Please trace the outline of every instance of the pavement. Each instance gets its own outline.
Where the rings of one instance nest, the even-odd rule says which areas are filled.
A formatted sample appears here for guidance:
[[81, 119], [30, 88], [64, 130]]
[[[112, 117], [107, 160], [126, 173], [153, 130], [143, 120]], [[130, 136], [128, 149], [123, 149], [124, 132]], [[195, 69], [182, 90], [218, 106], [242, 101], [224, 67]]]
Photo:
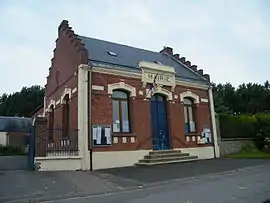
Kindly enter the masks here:
[[20, 155], [16, 156], [0, 156], [0, 171], [5, 170], [27, 170], [28, 168], [28, 156], [26, 155]]
[[162, 203], [166, 202], [173, 203], [237, 203], [262, 203], [267, 200], [270, 200], [270, 164], [262, 166], [233, 171], [216, 175], [208, 175], [208, 177], [202, 177], [195, 179], [180, 181], [168, 184], [163, 184], [158, 186], [141, 188], [105, 194], [73, 198], [63, 200], [46, 202], [63, 203], [103, 203], [107, 202], [114, 203]]
[[[14, 203], [21, 202], [92, 202], [155, 202], [166, 198], [173, 202], [182, 198], [188, 198], [193, 197], [195, 202], [205, 202], [195, 199], [201, 197], [207, 200], [207, 197], [217, 194], [222, 193], [237, 197], [235, 193], [238, 183], [242, 184], [241, 188], [252, 188], [249, 183], [258, 182], [251, 191], [264, 193], [262, 197], [266, 198], [266, 192], [270, 193], [270, 160], [246, 159], [221, 159], [217, 160], [208, 160], [186, 163], [172, 164], [147, 167], [131, 167], [84, 172], [80, 171], [44, 172], [37, 172], [22, 170], [0, 170], [0, 202]], [[265, 192], [262, 188], [267, 188]], [[213, 203], [219, 201], [209, 201]], [[205, 194], [201, 193], [203, 190]]]

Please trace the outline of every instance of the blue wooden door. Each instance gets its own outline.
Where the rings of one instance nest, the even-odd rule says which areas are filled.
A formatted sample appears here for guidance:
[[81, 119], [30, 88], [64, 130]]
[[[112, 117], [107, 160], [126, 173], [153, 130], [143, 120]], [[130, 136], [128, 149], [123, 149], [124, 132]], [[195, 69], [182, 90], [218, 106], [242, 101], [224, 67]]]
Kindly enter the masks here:
[[166, 104], [166, 100], [163, 96], [159, 95], [154, 95], [151, 99], [151, 117], [152, 131], [152, 135], [153, 149], [156, 150], [163, 150], [168, 149], [170, 148], [168, 130], [167, 117]]

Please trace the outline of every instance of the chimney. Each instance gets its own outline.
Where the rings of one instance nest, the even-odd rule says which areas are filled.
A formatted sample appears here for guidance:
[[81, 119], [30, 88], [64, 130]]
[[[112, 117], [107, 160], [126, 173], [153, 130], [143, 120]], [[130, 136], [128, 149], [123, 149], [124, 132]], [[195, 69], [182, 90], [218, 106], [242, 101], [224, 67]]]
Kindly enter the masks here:
[[164, 49], [159, 52], [162, 53], [166, 53], [171, 56], [173, 56], [173, 48], [169, 47], [164, 46], [166, 47], [162, 48]]
[[179, 60], [180, 55], [178, 54], [174, 54], [173, 57], [178, 60]]
[[183, 63], [185, 63], [185, 57], [181, 57], [179, 60]]
[[189, 61], [187, 61], [183, 63], [185, 64], [185, 65], [189, 67], [191, 67], [191, 62]]
[[203, 76], [209, 83], [210, 81], [210, 75], [208, 74], [204, 74]]
[[197, 65], [193, 65], [190, 67], [193, 71], [197, 71]]
[[201, 69], [199, 69], [198, 72], [202, 77], [203, 75], [203, 70]]

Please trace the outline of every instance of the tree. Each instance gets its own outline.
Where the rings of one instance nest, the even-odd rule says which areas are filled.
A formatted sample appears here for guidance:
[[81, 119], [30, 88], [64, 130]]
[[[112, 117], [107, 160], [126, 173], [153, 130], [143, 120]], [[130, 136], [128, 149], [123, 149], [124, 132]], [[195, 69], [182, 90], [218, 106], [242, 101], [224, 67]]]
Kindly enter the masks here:
[[20, 92], [16, 92], [12, 94], [3, 94], [0, 98], [0, 116], [25, 116], [25, 117], [29, 116], [31, 112], [32, 112], [39, 106], [43, 103], [44, 93], [44, 88], [40, 86], [36, 85], [29, 87], [23, 87], [21, 91]]
[[214, 84], [213, 92], [214, 96], [215, 108], [218, 113], [230, 113], [245, 114], [249, 113], [253, 114], [258, 113], [269, 112], [270, 108], [270, 86], [267, 80], [263, 85], [255, 83], [244, 83], [240, 85], [236, 88], [229, 83], [223, 84]]

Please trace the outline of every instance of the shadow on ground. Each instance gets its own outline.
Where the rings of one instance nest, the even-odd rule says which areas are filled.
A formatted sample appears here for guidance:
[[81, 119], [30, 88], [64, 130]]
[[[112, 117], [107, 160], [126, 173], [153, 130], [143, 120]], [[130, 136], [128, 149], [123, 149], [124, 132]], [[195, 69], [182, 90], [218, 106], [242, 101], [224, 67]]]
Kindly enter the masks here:
[[270, 163], [270, 160], [250, 159], [219, 159], [217, 160], [202, 160], [194, 162], [188, 162], [173, 164], [165, 165], [147, 166], [141, 167], [143, 166], [134, 167], [116, 168], [110, 169], [98, 170], [98, 173], [103, 174], [108, 174], [125, 179], [139, 183], [144, 184], [153, 183], [162, 181], [166, 181], [191, 177], [204, 175], [214, 173], [220, 173], [247, 167], [251, 167]]

